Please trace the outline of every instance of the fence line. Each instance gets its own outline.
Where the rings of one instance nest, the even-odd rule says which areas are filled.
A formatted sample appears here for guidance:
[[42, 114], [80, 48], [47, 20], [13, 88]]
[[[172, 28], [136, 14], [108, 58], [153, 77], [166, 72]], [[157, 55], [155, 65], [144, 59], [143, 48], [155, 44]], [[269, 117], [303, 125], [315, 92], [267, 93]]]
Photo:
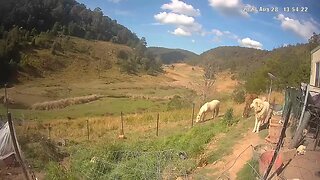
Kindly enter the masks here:
[[[220, 176], [225, 176], [230, 179], [230, 177], [228, 177], [225, 173], [231, 169], [236, 163], [243, 153], [247, 151], [251, 146], [252, 150], [251, 148], [252, 152], [254, 149], [253, 145], [250, 145], [244, 149], [241, 153], [239, 153], [237, 157], [225, 164], [228, 164], [233, 161], [233, 164], [228, 168], [221, 173], [217, 178], [217, 180], [220, 178], [222, 177]], [[261, 176], [260, 175], [252, 165], [248, 162], [247, 163], [252, 169], [259, 178], [260, 180], [261, 178]]]

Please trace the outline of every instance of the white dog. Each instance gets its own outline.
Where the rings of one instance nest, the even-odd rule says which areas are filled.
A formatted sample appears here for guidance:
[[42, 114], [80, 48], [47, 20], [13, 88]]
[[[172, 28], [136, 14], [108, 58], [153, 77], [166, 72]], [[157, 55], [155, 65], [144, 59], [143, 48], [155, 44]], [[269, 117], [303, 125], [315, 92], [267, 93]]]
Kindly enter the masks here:
[[264, 100], [257, 98], [256, 99], [255, 98], [250, 106], [250, 108], [253, 108], [255, 112], [255, 124], [254, 128], [252, 132], [254, 132], [258, 133], [262, 121], [263, 123], [265, 119], [268, 113], [268, 112], [270, 105], [270, 104], [263, 99]]
[[219, 111], [220, 101], [216, 100], [212, 100], [211, 102], [208, 102], [203, 105], [200, 109], [196, 119], [196, 122], [199, 122], [204, 120], [206, 115], [208, 112], [212, 112], [213, 114], [212, 118], [216, 117], [217, 116], [218, 116]]

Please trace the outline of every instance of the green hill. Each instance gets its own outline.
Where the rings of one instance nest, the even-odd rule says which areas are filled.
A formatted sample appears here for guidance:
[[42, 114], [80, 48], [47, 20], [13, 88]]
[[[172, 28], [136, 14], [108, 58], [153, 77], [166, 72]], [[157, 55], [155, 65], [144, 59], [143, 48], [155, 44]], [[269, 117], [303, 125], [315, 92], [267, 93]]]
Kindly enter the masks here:
[[232, 71], [236, 71], [239, 73], [244, 74], [252, 69], [261, 66], [263, 62], [263, 58], [268, 54], [268, 51], [259, 50], [250, 48], [247, 48], [235, 46], [221, 46], [223, 47], [218, 47], [205, 52], [200, 55], [197, 59], [194, 59], [190, 62], [194, 63], [201, 64], [213, 63], [215, 67], [216, 67], [220, 70], [231, 69]]
[[269, 78], [267, 74], [269, 72], [275, 75], [277, 78], [274, 83], [277, 89], [283, 89], [287, 86], [298, 86], [302, 82], [308, 82], [310, 74], [310, 51], [320, 42], [312, 43], [311, 42], [306, 44], [301, 44], [291, 45], [284, 47], [276, 48], [270, 51], [260, 50], [248, 48], [233, 46], [218, 47], [205, 52], [188, 62], [189, 63], [204, 66], [211, 64], [218, 70], [222, 70], [229, 69], [239, 75], [237, 77], [246, 81], [246, 90], [253, 92], [265, 91], [269, 83]]
[[188, 60], [193, 59], [198, 57], [198, 55], [192, 52], [186, 50], [180, 49], [172, 49], [161, 47], [148, 47], [148, 51], [155, 55], [156, 57], [156, 59], [160, 60], [164, 63], [167, 64], [179, 62], [183, 62]]
[[[116, 56], [118, 60], [109, 64], [119, 66], [122, 72], [134, 74], [142, 72], [146, 72], [151, 75], [154, 75], [161, 71], [161, 64], [155, 60], [153, 56], [146, 51], [146, 38], [139, 39], [136, 35], [127, 28], [106, 16], [104, 16], [100, 8], [96, 8], [93, 10], [87, 9], [85, 5], [79, 3], [74, 0], [13, 0], [11, 1], [0, 1], [0, 86], [5, 83], [17, 82], [21, 75], [26, 76], [42, 76], [43, 72], [59, 70], [68, 67], [69, 61], [76, 57], [85, 58], [88, 63], [94, 59], [106, 59]], [[72, 40], [68, 40], [73, 37], [77, 37], [83, 40], [90, 40], [107, 41], [111, 43], [124, 45], [135, 49], [132, 51], [110, 52], [109, 48], [100, 49], [101, 53], [97, 56], [91, 52], [93, 45], [85, 45], [88, 43], [81, 43], [82, 45], [78, 46], [76, 41]], [[45, 57], [35, 54], [44, 52]], [[74, 53], [69, 57], [70, 52]], [[79, 57], [82, 53], [83, 57]], [[87, 56], [89, 52], [90, 57]]]

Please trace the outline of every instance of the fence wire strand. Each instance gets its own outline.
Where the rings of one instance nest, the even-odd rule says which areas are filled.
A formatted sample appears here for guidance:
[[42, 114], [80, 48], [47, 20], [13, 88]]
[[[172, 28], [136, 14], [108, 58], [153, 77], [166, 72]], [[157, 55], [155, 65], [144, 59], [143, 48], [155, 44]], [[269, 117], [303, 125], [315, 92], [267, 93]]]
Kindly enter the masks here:
[[[251, 148], [252, 152], [254, 150], [253, 147], [254, 149], [253, 145], [250, 145], [247, 147], [239, 154], [238, 155], [237, 157], [225, 164], [228, 164], [233, 161], [233, 164], [228, 168], [221, 173], [217, 178], [217, 180], [221, 178], [221, 176], [226, 176], [229, 180], [230, 178], [230, 177], [226, 175], [226, 171], [227, 172], [235, 165], [239, 158], [241, 158], [241, 155], [245, 152], [251, 147], [252, 149]], [[252, 165], [248, 162], [245, 163], [248, 164], [259, 178], [260, 180], [261, 178], [261, 176], [260, 175]]]

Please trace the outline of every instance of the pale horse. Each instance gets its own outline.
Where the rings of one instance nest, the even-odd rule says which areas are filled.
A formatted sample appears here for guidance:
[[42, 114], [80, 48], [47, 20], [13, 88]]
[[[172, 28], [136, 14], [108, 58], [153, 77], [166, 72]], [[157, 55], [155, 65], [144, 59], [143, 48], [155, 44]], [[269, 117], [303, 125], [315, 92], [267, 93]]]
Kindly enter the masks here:
[[211, 112], [213, 113], [212, 118], [217, 117], [219, 112], [220, 101], [216, 100], [212, 100], [211, 102], [207, 102], [203, 105], [202, 106], [200, 109], [196, 119], [196, 122], [199, 122], [204, 120], [207, 113]]
[[250, 106], [250, 108], [253, 108], [255, 113], [255, 123], [254, 128], [252, 132], [254, 132], [258, 133], [262, 121], [263, 123], [268, 113], [270, 105], [265, 99], [261, 99], [257, 98], [255, 99], [254, 99]]

